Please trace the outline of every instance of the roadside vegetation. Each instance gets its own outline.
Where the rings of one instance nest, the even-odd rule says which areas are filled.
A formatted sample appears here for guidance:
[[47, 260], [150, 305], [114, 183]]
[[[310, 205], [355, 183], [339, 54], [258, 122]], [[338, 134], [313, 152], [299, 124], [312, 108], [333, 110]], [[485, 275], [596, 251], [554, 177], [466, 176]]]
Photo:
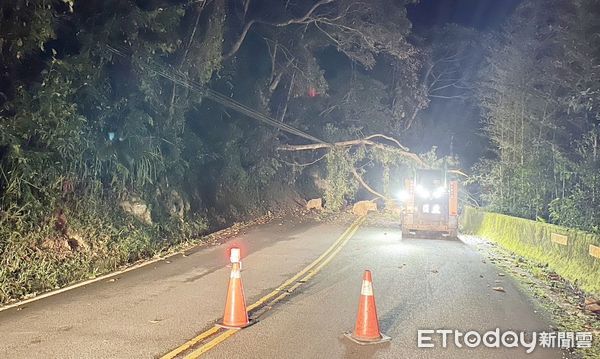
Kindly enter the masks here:
[[[266, 115], [330, 141], [357, 139], [379, 132], [393, 134], [405, 126], [406, 116], [427, 103], [418, 81], [422, 53], [407, 40], [411, 30], [404, 3], [379, 0], [367, 4], [357, 1], [279, 2], [209, 0], [205, 1], [168, 0], [132, 1], [16, 0], [0, 4], [0, 304], [104, 273], [163, 251], [239, 220], [303, 204], [304, 199], [325, 196], [329, 210], [338, 210], [356, 195], [355, 175], [349, 169], [356, 164], [361, 175], [373, 164], [364, 144], [329, 152], [329, 148], [309, 152], [279, 151], [280, 145], [295, 145], [304, 141], [203, 98], [203, 85]], [[195, 90], [172, 81], [174, 75], [194, 84]]]
[[[598, 245], [600, 236], [573, 229], [500, 214], [482, 211], [468, 206], [463, 213], [461, 220], [462, 230], [466, 233], [477, 235], [490, 240], [518, 255], [522, 256], [548, 267], [560, 276], [573, 283], [574, 287], [579, 288], [592, 295], [600, 296], [600, 261], [589, 254], [589, 245]], [[566, 243], [560, 244], [552, 241], [552, 233], [565, 236]]]
[[[555, 331], [592, 332], [596, 339], [600, 333], [600, 317], [586, 309], [588, 303], [593, 299], [570, 281], [557, 274], [555, 270], [546, 263], [531, 259], [507, 249], [501, 244], [482, 240], [478, 237], [467, 236], [463, 238], [469, 243], [477, 246], [478, 250], [494, 265], [502, 269], [521, 285], [520, 289], [535, 299], [535, 304], [543, 309], [544, 314], [548, 315], [553, 324], [549, 329]], [[600, 342], [594, 338], [591, 348], [581, 348], [570, 350], [569, 355], [574, 358], [593, 359], [600, 357]], [[496, 283], [502, 283], [502, 276], [500, 275]]]
[[493, 153], [476, 166], [474, 182], [481, 186], [480, 196], [490, 210], [600, 233], [600, 4], [597, 0], [551, 1], [526, 0], [519, 5], [501, 32], [491, 34], [486, 39], [487, 46], [485, 59], [480, 72], [480, 80], [476, 90], [483, 112], [485, 136], [489, 139]]
[[[597, 232], [600, 225], [599, 74], [598, 0], [524, 0], [501, 30], [485, 32], [451, 23], [416, 31], [406, 12], [415, 1], [314, 0], [310, 1], [205, 0], [14, 0], [0, 4], [0, 303], [61, 286], [146, 258], [234, 222], [303, 204], [305, 199], [324, 197], [327, 210], [337, 211], [356, 199], [392, 198], [402, 185], [402, 178], [412, 166], [461, 166], [460, 154], [483, 153], [470, 178], [479, 190], [469, 199], [499, 212]], [[323, 141], [302, 149], [307, 140], [273, 126], [266, 126], [238, 112], [238, 102], [280, 123], [290, 125]], [[441, 106], [460, 109], [456, 122], [428, 109]], [[206, 98], [204, 88], [216, 91], [233, 105], [227, 108]], [[440, 151], [423, 139], [434, 133]], [[486, 124], [478, 126], [480, 110]]]
[[96, 277], [142, 259], [153, 257], [184, 241], [189, 241], [197, 238], [207, 230], [207, 224], [204, 220], [147, 225], [132, 216], [127, 216], [106, 205], [87, 200], [66, 205], [58, 218], [40, 215], [25, 208], [20, 211], [5, 212], [0, 219], [1, 250], [2, 254], [0, 269], [0, 303], [5, 303], [12, 299], [23, 298], [67, 285], [73, 282]]

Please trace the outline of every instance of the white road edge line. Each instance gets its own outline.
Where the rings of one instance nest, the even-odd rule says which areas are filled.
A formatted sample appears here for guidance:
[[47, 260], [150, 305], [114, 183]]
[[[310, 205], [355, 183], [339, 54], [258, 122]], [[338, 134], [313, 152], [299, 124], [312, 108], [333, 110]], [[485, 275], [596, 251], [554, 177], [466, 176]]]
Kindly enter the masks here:
[[[119, 270], [102, 275], [102, 276], [75, 283], [65, 287], [45, 292], [34, 297], [27, 299], [4, 305], [0, 305], [0, 312], [2, 312], [13, 308], [18, 307], [43, 299], [72, 290], [104, 280], [122, 274], [168, 259], [177, 255], [184, 254], [188, 251], [196, 249], [200, 247], [210, 246], [211, 242], [201, 242], [187, 246], [186, 246], [178, 251], [161, 257], [152, 258]], [[219, 232], [226, 231], [233, 228], [233, 226], [208, 234], [207, 236], [218, 235]]]
[[151, 259], [114, 272], [111, 272], [98, 277], [80, 282], [58, 289], [43, 293], [34, 297], [20, 301], [5, 305], [0, 307], [0, 312], [8, 310], [13, 308], [18, 307], [43, 299], [75, 289], [97, 282], [144, 267], [148, 265], [153, 264], [183, 253], [188, 250], [195, 247], [192, 247], [187, 249], [161, 257]]

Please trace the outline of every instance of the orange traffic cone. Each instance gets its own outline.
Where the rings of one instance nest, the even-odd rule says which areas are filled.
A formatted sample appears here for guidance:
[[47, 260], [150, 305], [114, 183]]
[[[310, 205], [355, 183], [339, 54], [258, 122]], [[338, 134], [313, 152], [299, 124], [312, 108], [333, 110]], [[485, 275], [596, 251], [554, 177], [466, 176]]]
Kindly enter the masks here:
[[361, 293], [355, 327], [353, 333], [345, 333], [344, 335], [353, 341], [361, 345], [382, 343], [391, 340], [391, 337], [385, 335], [380, 332], [372, 283], [372, 276], [370, 270], [365, 270], [362, 283]]
[[251, 324], [250, 323], [247, 311], [243, 287], [241, 277], [240, 266], [240, 262], [234, 262], [232, 265], [224, 314], [222, 322], [221, 322], [216, 325], [226, 328], [235, 329], [243, 328]]

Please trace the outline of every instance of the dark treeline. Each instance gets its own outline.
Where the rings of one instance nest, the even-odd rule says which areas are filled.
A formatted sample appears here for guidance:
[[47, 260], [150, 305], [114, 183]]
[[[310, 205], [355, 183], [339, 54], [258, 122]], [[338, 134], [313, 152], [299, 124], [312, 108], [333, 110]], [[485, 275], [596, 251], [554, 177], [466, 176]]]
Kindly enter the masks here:
[[392, 137], [422, 153], [429, 163], [441, 163], [430, 145], [440, 146], [437, 153], [469, 166], [477, 161], [473, 177], [482, 191], [476, 195], [493, 210], [531, 218], [538, 218], [595, 231], [600, 220], [598, 162], [599, 43], [598, 0], [523, 1], [502, 28], [481, 31], [452, 23], [414, 29], [406, 10], [419, 4], [410, 0], [289, 0], [13, 0], [0, 3], [0, 302], [91, 276], [157, 252], [227, 223], [289, 206], [299, 198], [322, 196], [333, 211], [360, 194], [355, 176], [361, 175], [382, 193], [390, 197], [401, 182], [394, 168], [407, 163], [393, 152], [361, 146], [323, 151], [277, 151], [278, 146], [308, 143], [303, 139], [252, 120], [158, 74], [159, 69], [180, 76], [326, 141], [359, 139], [376, 133]]
[[594, 0], [559, 1], [528, 1], [521, 3], [500, 33], [494, 33], [485, 38], [488, 47], [485, 62], [480, 71], [481, 80], [477, 84], [477, 97], [483, 112], [485, 134], [491, 143], [493, 156], [480, 162], [477, 167], [478, 181], [482, 186], [482, 197], [491, 209], [528, 218], [546, 219], [559, 224], [598, 232], [600, 228], [600, 3]]
[[[368, 6], [355, 1], [283, 2], [275, 1], [39, 1], [6, 2], [2, 9], [3, 116], [1, 146], [4, 175], [0, 181], [3, 207], [54, 201], [67, 188], [82, 192], [98, 191], [119, 197], [135, 194], [152, 203], [153, 211], [170, 212], [173, 202], [178, 202], [186, 213], [214, 209], [220, 216], [236, 217], [243, 211], [259, 206], [269, 186], [293, 182], [298, 175], [275, 159], [275, 145], [299, 140], [255, 122], [203, 99], [201, 94], [185, 89], [156, 74], [155, 66], [166, 67], [201, 85], [206, 85], [261, 112], [331, 141], [376, 132], [394, 133], [406, 126], [406, 119], [428, 101], [418, 83], [420, 52], [407, 41], [411, 29], [403, 2], [377, 0]], [[106, 50], [108, 46], [124, 51], [123, 57]]]

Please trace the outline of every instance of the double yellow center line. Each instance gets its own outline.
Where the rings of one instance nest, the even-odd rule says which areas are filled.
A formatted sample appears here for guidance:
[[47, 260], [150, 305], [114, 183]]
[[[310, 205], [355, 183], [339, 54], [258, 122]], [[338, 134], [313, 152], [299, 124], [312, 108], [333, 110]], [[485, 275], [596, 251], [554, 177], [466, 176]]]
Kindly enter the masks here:
[[[293, 292], [293, 291], [316, 275], [322, 268], [330, 262], [355, 233], [364, 221], [367, 216], [362, 216], [352, 223], [340, 237], [319, 257], [298, 273], [283, 283], [274, 290], [247, 307], [248, 312], [252, 311], [267, 304], [270, 307]], [[203, 332], [161, 357], [161, 359], [173, 359], [192, 349], [200, 343], [204, 342], [209, 338], [214, 337], [185, 356], [185, 359], [194, 359], [200, 356], [239, 331], [239, 329], [224, 329], [218, 326], [214, 326]], [[251, 318], [256, 319], [257, 315], [253, 316], [251, 312]]]

